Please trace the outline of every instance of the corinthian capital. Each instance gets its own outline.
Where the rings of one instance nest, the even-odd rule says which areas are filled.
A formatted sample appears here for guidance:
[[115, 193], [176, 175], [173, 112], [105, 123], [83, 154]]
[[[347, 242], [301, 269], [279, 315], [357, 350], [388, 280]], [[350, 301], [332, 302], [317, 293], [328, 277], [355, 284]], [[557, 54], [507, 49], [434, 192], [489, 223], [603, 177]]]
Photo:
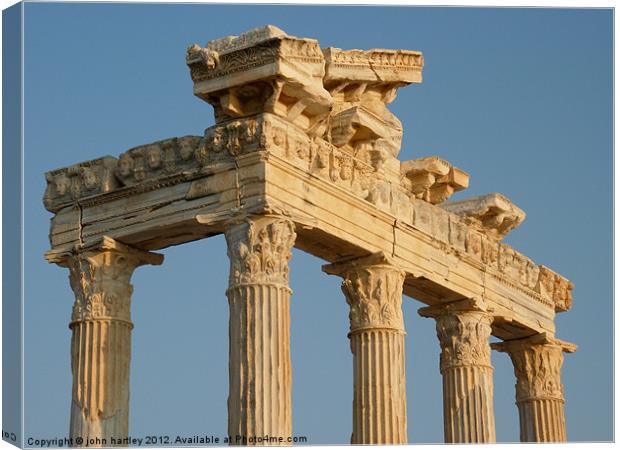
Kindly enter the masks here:
[[350, 326], [351, 332], [372, 328], [390, 328], [398, 330], [404, 330], [402, 311], [402, 289], [405, 275], [404, 271], [394, 265], [393, 261], [385, 253], [381, 252], [370, 256], [324, 266], [323, 270], [330, 274], [343, 276], [342, 290], [350, 307]]
[[516, 380], [516, 401], [520, 402], [537, 399], [555, 399], [564, 400], [563, 387], [561, 380], [561, 369], [563, 362], [563, 352], [573, 352], [577, 349], [575, 345], [552, 338], [543, 333], [529, 338], [502, 342], [492, 344], [492, 348], [499, 351], [508, 353], [513, 363]]
[[57, 262], [61, 265], [68, 267], [70, 272], [69, 279], [76, 298], [73, 308], [71, 322], [102, 319], [123, 321], [130, 322], [130, 297], [133, 289], [130, 280], [134, 270], [139, 266], [147, 264], [160, 265], [163, 260], [163, 255], [139, 250], [128, 246], [105, 236], [98, 246], [78, 251]]
[[491, 367], [489, 340], [493, 318], [486, 310], [485, 306], [473, 301], [466, 300], [452, 303], [421, 308], [418, 313], [424, 317], [431, 317], [436, 319], [436, 328], [441, 347], [440, 368], [442, 372], [448, 368], [462, 366], [482, 366]]
[[231, 267], [230, 274], [230, 285], [249, 283], [275, 283], [288, 285], [289, 263], [296, 238], [295, 226], [291, 220], [278, 217], [262, 217], [254, 219], [250, 218], [241, 223], [229, 226], [225, 231]]

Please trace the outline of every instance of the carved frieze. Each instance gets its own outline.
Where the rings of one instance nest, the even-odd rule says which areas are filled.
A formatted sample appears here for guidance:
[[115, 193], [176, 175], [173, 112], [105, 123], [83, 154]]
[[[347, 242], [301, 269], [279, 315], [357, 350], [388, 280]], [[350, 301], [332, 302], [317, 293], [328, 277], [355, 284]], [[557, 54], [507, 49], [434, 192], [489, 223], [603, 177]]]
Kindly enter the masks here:
[[484, 235], [482, 235], [482, 248], [481, 261], [486, 264], [493, 268], [497, 267], [499, 256], [499, 246], [497, 242], [493, 240], [489, 239]]
[[553, 304], [557, 311], [567, 311], [572, 305], [572, 290], [574, 286], [570, 281], [544, 266], [540, 266], [508, 245], [499, 242], [478, 227], [472, 226], [469, 220], [421, 200], [413, 199], [411, 202], [413, 211], [411, 224], [440, 242], [449, 243], [452, 251], [466, 255], [487, 266], [491, 272], [507, 283], [517, 286], [527, 291], [539, 294], [544, 304]]
[[449, 235], [450, 243], [456, 250], [461, 252], [465, 252], [466, 250], [468, 231], [467, 226], [463, 222], [459, 220], [455, 220], [454, 216], [450, 215], [449, 218], [450, 221], [449, 226], [450, 237]]
[[196, 136], [185, 136], [176, 138], [168, 139], [133, 148], [121, 154], [118, 159], [115, 170], [116, 175], [123, 185], [129, 186], [156, 179], [177, 175], [184, 172], [196, 172], [201, 166], [204, 156], [208, 151], [200, 137]]
[[263, 130], [265, 118], [255, 116], [242, 119], [234, 119], [211, 127], [205, 130], [204, 142], [207, 151], [200, 163], [206, 165], [224, 161], [231, 160], [242, 154], [263, 149], [265, 148], [265, 136]]
[[342, 290], [350, 309], [349, 319], [351, 332], [376, 328], [389, 328], [397, 330], [404, 330], [402, 311], [402, 290], [405, 272], [395, 266], [389, 257], [381, 252], [370, 256], [324, 266], [323, 270], [330, 274], [343, 276]]
[[574, 287], [573, 283], [567, 279], [556, 273], [555, 276], [555, 284], [553, 298], [557, 313], [558, 312], [567, 311], [572, 307], [572, 291]]
[[257, 219], [248, 219], [239, 224], [230, 225], [225, 232], [230, 262], [230, 286], [248, 283], [276, 283], [288, 286], [289, 262], [296, 237], [294, 223], [287, 219], [266, 217]]
[[472, 230], [468, 229], [466, 235], [466, 252], [475, 259], [482, 260], [483, 242], [483, 235]]
[[545, 298], [550, 299], [555, 303], [556, 312], [565, 311], [571, 308], [572, 304], [572, 291], [574, 287], [574, 284], [565, 278], [549, 269], [542, 264], [539, 268], [539, 277], [536, 284], [535, 289], [541, 295]]
[[378, 163], [372, 157], [372, 152], [361, 152], [357, 158], [319, 137], [310, 138], [303, 130], [276, 115], [266, 113], [244, 118], [230, 120], [213, 126], [206, 130], [203, 145], [206, 150], [204, 165], [233, 161], [235, 157], [257, 151], [267, 151], [282, 157], [292, 164], [305, 172], [334, 183], [350, 191], [354, 194], [388, 211], [392, 211], [404, 220], [410, 221], [411, 208], [405, 191], [399, 186], [388, 182]]
[[52, 212], [56, 212], [65, 207], [75, 203], [78, 199], [111, 191], [118, 187], [119, 183], [114, 174], [114, 169], [118, 160], [110, 156], [106, 156], [45, 173], [47, 185], [43, 200], [45, 208]]
[[[541, 267], [507, 245], [498, 243], [496, 238], [472, 223], [470, 218], [455, 214], [421, 199], [411, 198], [407, 183], [393, 183], [381, 162], [371, 150], [364, 148], [356, 156], [317, 137], [311, 138], [300, 128], [277, 115], [259, 114], [254, 116], [223, 122], [207, 129], [204, 138], [193, 136], [174, 138], [134, 148], [124, 153], [117, 159], [109, 157], [50, 172], [46, 203], [57, 209], [71, 204], [96, 192], [105, 193], [121, 188], [119, 180], [127, 186], [139, 186], [144, 183], [160, 182], [198, 176], [201, 171], [221, 162], [232, 162], [237, 157], [256, 151], [267, 151], [283, 158], [302, 171], [332, 183], [367, 201], [443, 243], [456, 254], [466, 255], [491, 268], [490, 272], [505, 281], [540, 296], [543, 302], [553, 304], [558, 312], [571, 308], [573, 284], [549, 269]], [[106, 180], [100, 187], [89, 190], [83, 185], [93, 172], [99, 174], [95, 180]], [[64, 196], [51, 203], [49, 198], [58, 183]], [[441, 161], [435, 161], [440, 165], [434, 170], [439, 171]]]
[[450, 216], [447, 212], [440, 210], [434, 210], [431, 216], [431, 221], [433, 233], [433, 237], [439, 241], [448, 244], [450, 241]]

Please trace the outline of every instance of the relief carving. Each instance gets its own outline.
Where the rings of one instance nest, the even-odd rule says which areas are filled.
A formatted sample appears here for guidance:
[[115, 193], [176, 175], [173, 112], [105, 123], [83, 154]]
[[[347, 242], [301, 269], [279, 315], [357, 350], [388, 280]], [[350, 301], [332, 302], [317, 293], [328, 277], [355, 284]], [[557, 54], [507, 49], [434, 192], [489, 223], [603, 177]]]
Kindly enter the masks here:
[[482, 262], [491, 266], [496, 265], [499, 258], [499, 246], [496, 242], [491, 240], [487, 238], [483, 234], [482, 239]]
[[129, 281], [134, 268], [125, 256], [110, 252], [102, 252], [97, 254], [85, 255], [79, 255], [73, 258], [69, 264], [70, 274], [70, 283], [76, 297], [73, 307], [71, 321], [76, 322], [87, 320], [106, 319], [131, 322], [130, 307], [132, 287]]
[[471, 311], [458, 312], [442, 314], [437, 317], [437, 334], [441, 345], [440, 368], [441, 372], [450, 368], [460, 366], [486, 366], [491, 367], [489, 339], [491, 332], [492, 317], [483, 312]]
[[74, 203], [81, 198], [108, 192], [119, 187], [119, 183], [113, 172], [117, 159], [107, 156], [102, 158], [96, 159], [46, 173], [47, 185], [43, 200], [45, 208], [52, 212], [57, 212], [61, 209]]
[[363, 50], [321, 49], [317, 40], [294, 38], [272, 25], [212, 41], [203, 46], [193, 45], [187, 50], [186, 59], [192, 78], [196, 95], [213, 104], [217, 124], [206, 129], [203, 137], [189, 136], [168, 139], [136, 147], [121, 154], [118, 158], [105, 157], [48, 173], [44, 204], [52, 213], [93, 196], [92, 203], [79, 203], [87, 208], [93, 203], [107, 201], [108, 196], [98, 199], [97, 195], [122, 189], [121, 196], [192, 180], [186, 200], [223, 190], [236, 182], [235, 175], [207, 178], [218, 170], [224, 171], [238, 158], [253, 152], [263, 152], [264, 159], [283, 159], [308, 180], [326, 180], [422, 232], [433, 246], [449, 254], [451, 263], [461, 260], [548, 306], [555, 305], [556, 312], [567, 310], [572, 304], [572, 283], [499, 241], [520, 223], [526, 215], [503, 195], [494, 194], [453, 202], [446, 202], [453, 193], [469, 186], [469, 175], [439, 157], [426, 157], [402, 162], [397, 159], [402, 137], [402, 124], [388, 108], [400, 86], [421, 82], [424, 59], [420, 52], [381, 49]]
[[318, 176], [328, 179], [330, 172], [330, 165], [333, 164], [332, 157], [332, 146], [327, 142], [322, 139], [313, 139], [311, 146], [311, 155], [312, 160], [310, 168], [310, 171]]
[[[288, 264], [296, 237], [294, 221], [279, 216], [290, 206], [302, 215], [305, 206], [326, 216], [303, 217], [298, 223], [306, 233], [318, 253], [330, 256], [357, 254], [364, 248], [386, 248], [410, 265], [411, 287], [436, 302], [474, 294], [496, 300], [512, 316], [503, 323], [505, 334], [524, 329], [506, 324], [523, 313], [521, 326], [548, 329], [553, 320], [550, 308], [563, 312], [571, 307], [573, 283], [545, 267], [537, 264], [501, 241], [526, 215], [503, 195], [494, 194], [448, 203], [453, 194], [468, 187], [470, 175], [437, 156], [398, 161], [404, 125], [388, 108], [400, 87], [421, 82], [424, 59], [420, 52], [378, 49], [366, 50], [321, 49], [317, 40], [292, 37], [274, 26], [268, 26], [187, 48], [186, 59], [196, 96], [213, 105], [216, 124], [206, 129], [203, 136], [185, 136], [158, 141], [130, 149], [117, 158], [105, 157], [48, 173], [44, 207], [59, 215], [53, 219], [51, 262], [62, 261], [70, 270], [70, 281], [76, 296], [72, 317], [74, 329], [91, 327], [77, 322], [97, 320], [102, 328], [110, 320], [130, 322], [131, 275], [136, 266], [157, 260], [113, 241], [73, 253], [72, 246], [93, 240], [104, 228], [155, 247], [206, 237], [235, 215], [225, 232], [230, 260], [230, 284], [233, 289], [244, 283], [277, 284], [281, 293], [288, 283]], [[351, 332], [381, 328], [403, 332], [402, 292], [405, 273], [385, 253], [378, 254], [326, 266], [325, 271], [344, 277], [342, 288], [350, 308]], [[468, 305], [466, 309], [450, 309], [453, 304], [430, 307], [423, 313], [436, 318], [441, 348], [441, 371], [460, 366], [490, 367], [489, 341], [493, 311]], [[545, 345], [527, 350], [515, 365], [520, 399], [535, 395], [561, 396], [558, 358]], [[371, 222], [360, 236], [344, 233], [341, 224], [352, 224], [360, 217]], [[238, 209], [263, 216], [239, 222]], [[326, 235], [347, 241], [328, 249], [332, 240], [319, 241]], [[221, 212], [221, 206], [234, 204], [238, 206]], [[372, 237], [381, 232], [385, 235], [375, 243]], [[335, 204], [345, 212], [328, 210]]]
[[205, 130], [205, 147], [212, 151], [206, 155], [208, 163], [212, 163], [226, 160], [238, 156], [243, 153], [258, 149], [261, 143], [259, 133], [263, 130], [256, 118], [252, 117], [243, 119], [235, 120], [216, 125]]
[[552, 338], [543, 333], [524, 339], [506, 341], [492, 344], [493, 349], [503, 352], [508, 353], [513, 363], [516, 380], [516, 402], [525, 402], [530, 400], [553, 399], [563, 401], [564, 397], [563, 387], [561, 381], [561, 369], [563, 362], [563, 352], [573, 352], [577, 349], [575, 345]]
[[441, 348], [440, 361], [440, 368], [442, 373], [446, 370], [454, 367], [467, 366], [474, 366], [491, 367], [489, 338], [491, 334], [493, 318], [484, 303], [478, 300], [470, 299], [459, 300], [459, 301], [434, 305], [421, 308], [418, 312], [422, 317], [429, 317], [436, 320], [436, 329]]
[[296, 239], [294, 223], [287, 219], [262, 218], [256, 220], [248, 219], [243, 223], [229, 226], [225, 232], [228, 248], [228, 254], [230, 261], [230, 286], [246, 283], [276, 283], [288, 285], [288, 276], [289, 272], [288, 263], [292, 255], [291, 251]]
[[539, 268], [539, 276], [535, 288], [538, 293], [545, 298], [553, 301], [556, 311], [567, 311], [572, 305], [572, 291], [574, 287], [573, 283], [558, 274], [557, 274], [545, 266], [541, 265]]
[[100, 247], [95, 249], [83, 251], [68, 257], [60, 263], [69, 267], [69, 276], [70, 284], [75, 296], [71, 319], [72, 323], [88, 320], [118, 320], [131, 323], [130, 309], [131, 295], [133, 290], [130, 280], [134, 270], [139, 266], [145, 264], [161, 264], [164, 256], [133, 249], [108, 238], [104, 238]]
[[560, 275], [556, 274], [553, 299], [556, 306], [556, 311], [566, 311], [572, 307], [572, 289], [574, 288], [574, 284]]
[[467, 226], [454, 217], [455, 216], [450, 216], [450, 242], [453, 247], [460, 251], [466, 251], [466, 246], [468, 231]]
[[514, 368], [517, 381], [516, 386], [516, 397], [518, 402], [532, 399], [551, 398], [563, 399], [563, 388], [560, 375], [563, 358], [561, 346], [532, 346], [518, 351], [514, 351], [510, 353]]
[[472, 230], [468, 230], [466, 240], [466, 249], [467, 253], [471, 255], [477, 259], [482, 260], [482, 235]]
[[135, 147], [121, 154], [118, 159], [115, 170], [116, 178], [120, 180], [123, 185], [130, 186], [152, 180], [164, 178], [184, 172], [198, 171], [201, 165], [200, 160], [204, 144], [199, 136], [184, 136], [160, 141], [145, 145]]
[[381, 252], [369, 256], [323, 266], [323, 269], [326, 273], [343, 277], [342, 289], [350, 309], [349, 319], [351, 332], [367, 329], [380, 328], [387, 328], [404, 331], [404, 326], [402, 312], [402, 291], [405, 272], [393, 265], [392, 260], [385, 254]]

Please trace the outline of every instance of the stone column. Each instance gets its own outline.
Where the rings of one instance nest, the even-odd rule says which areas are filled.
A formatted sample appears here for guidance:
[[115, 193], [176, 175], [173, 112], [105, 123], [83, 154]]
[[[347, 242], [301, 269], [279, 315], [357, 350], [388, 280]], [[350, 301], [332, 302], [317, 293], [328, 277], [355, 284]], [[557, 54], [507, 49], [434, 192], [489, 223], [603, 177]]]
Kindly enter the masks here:
[[[227, 293], [230, 309], [229, 334], [230, 343], [229, 356], [228, 431], [234, 445], [289, 445], [286, 439], [291, 435], [292, 427], [290, 338], [290, 299], [291, 291], [288, 285], [289, 262], [296, 237], [294, 225], [290, 220], [277, 217], [248, 218], [244, 223], [230, 225], [225, 231], [230, 261], [230, 275]], [[255, 438], [268, 436], [274, 440], [258, 441]]]
[[561, 381], [561, 368], [563, 361], [563, 352], [572, 352], [576, 351], [576, 346], [550, 337], [543, 333], [529, 338], [507, 341], [491, 345], [496, 350], [508, 353], [513, 363], [516, 380], [516, 403], [519, 411], [520, 431], [520, 441], [525, 442], [566, 442], [566, 428], [565, 424], [563, 387]]
[[495, 430], [493, 406], [493, 369], [491, 365], [489, 339], [491, 332], [492, 316], [481, 307], [470, 301], [460, 301], [453, 303], [426, 307], [419, 310], [420, 316], [436, 318], [437, 333], [441, 347], [440, 368], [443, 378], [444, 424], [445, 443], [495, 443]]
[[350, 331], [348, 335], [353, 355], [354, 388], [353, 405], [353, 429], [351, 444], [401, 444], [407, 442], [407, 431], [404, 332], [402, 309], [402, 291], [405, 273], [393, 264], [390, 258], [382, 252], [371, 256], [324, 266], [325, 273], [343, 276], [342, 289], [350, 309]]
[[68, 257], [61, 263], [70, 269], [70, 283], [75, 295], [70, 327], [72, 331], [71, 348], [71, 363], [73, 379], [70, 433], [74, 446], [106, 447], [124, 444], [111, 441], [128, 436], [129, 378], [131, 351], [131, 330], [133, 326], [130, 313], [132, 287], [130, 279], [135, 268], [145, 264], [162, 264], [163, 255], [138, 250], [105, 237], [99, 247], [78, 252]]

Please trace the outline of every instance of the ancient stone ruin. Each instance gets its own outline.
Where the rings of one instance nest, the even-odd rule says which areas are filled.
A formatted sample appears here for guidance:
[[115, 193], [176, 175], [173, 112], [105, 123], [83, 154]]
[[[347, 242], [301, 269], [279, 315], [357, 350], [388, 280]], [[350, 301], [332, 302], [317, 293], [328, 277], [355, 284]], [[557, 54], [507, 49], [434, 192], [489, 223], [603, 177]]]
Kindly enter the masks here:
[[[75, 299], [71, 321], [73, 390], [70, 432], [72, 437], [98, 438], [128, 436], [128, 394], [132, 320], [130, 314], [131, 274], [141, 264], [162, 264], [163, 256], [151, 251], [224, 233], [228, 244], [230, 327], [228, 434], [252, 441], [253, 436], [269, 436], [286, 445], [291, 429], [291, 381], [288, 265], [293, 245], [328, 262], [323, 271], [342, 278], [342, 291], [350, 309], [350, 340], [354, 364], [353, 379], [352, 444], [406, 443], [407, 431], [402, 294], [427, 304], [418, 313], [435, 320], [442, 361], [445, 442], [455, 443], [495, 442], [491, 348], [508, 353], [513, 361], [522, 441], [566, 441], [563, 390], [560, 375], [564, 352], [573, 352], [576, 346], [555, 338], [555, 314], [571, 308], [573, 283], [501, 242], [504, 237], [524, 220], [525, 213], [500, 193], [451, 202], [452, 193], [468, 188], [469, 174], [437, 156], [422, 155], [413, 161], [398, 160], [404, 127], [388, 107], [401, 87], [422, 82], [423, 55], [418, 51], [375, 49], [364, 51], [320, 47], [317, 40], [290, 36], [270, 26], [188, 48], [186, 59], [196, 95], [213, 106], [216, 122], [200, 136], [175, 137], [129, 149], [117, 157], [107, 156], [48, 172], [44, 204], [52, 214], [48, 261], [68, 268]], [[489, 345], [491, 334], [504, 342]]]

